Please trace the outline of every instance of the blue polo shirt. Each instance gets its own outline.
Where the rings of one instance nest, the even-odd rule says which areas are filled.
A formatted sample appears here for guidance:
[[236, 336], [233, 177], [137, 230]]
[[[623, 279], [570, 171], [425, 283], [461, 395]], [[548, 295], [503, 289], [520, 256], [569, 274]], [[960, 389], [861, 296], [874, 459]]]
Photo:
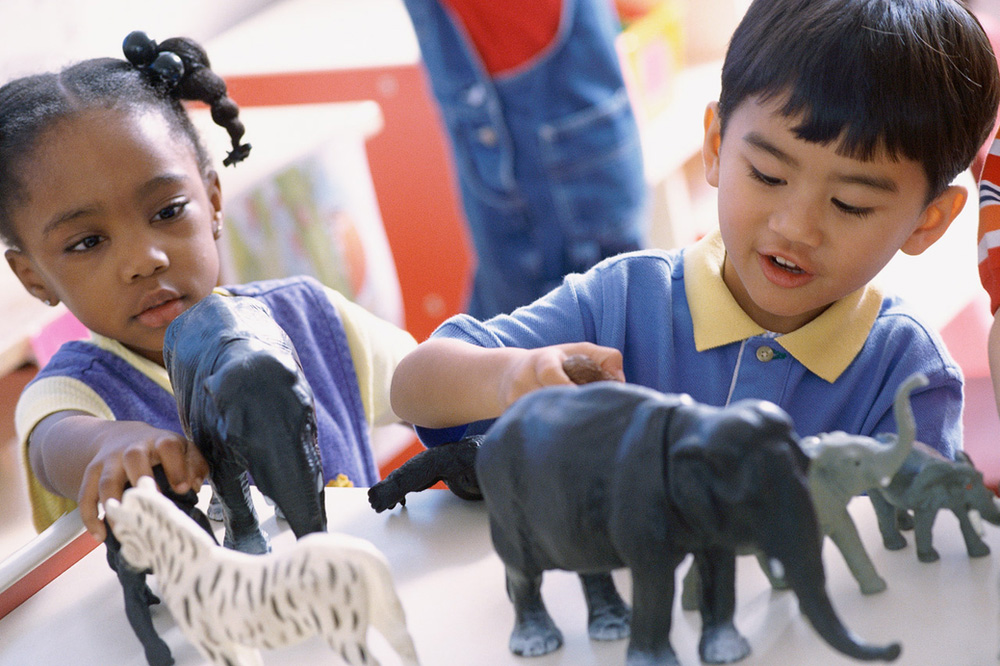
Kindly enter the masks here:
[[[915, 371], [925, 373], [930, 383], [910, 396], [917, 423], [917, 438], [951, 458], [962, 445], [963, 376], [937, 333], [903, 302], [870, 284], [836, 302], [817, 318], [788, 335], [764, 331], [740, 308], [721, 279], [725, 250], [717, 231], [689, 248], [671, 251], [651, 250], [625, 254], [605, 260], [587, 272], [567, 276], [561, 286], [529, 305], [482, 322], [463, 314], [446, 320], [432, 335], [458, 339], [486, 347], [504, 346], [529, 348], [584, 340], [621, 350], [627, 381], [670, 393], [686, 393], [700, 403], [721, 406], [743, 398], [768, 399], [788, 411], [800, 436], [838, 430], [870, 436], [896, 430], [892, 404], [898, 386]], [[457, 439], [462, 433], [485, 430], [486, 422], [465, 427], [436, 430], [417, 428], [422, 441], [429, 446]]]

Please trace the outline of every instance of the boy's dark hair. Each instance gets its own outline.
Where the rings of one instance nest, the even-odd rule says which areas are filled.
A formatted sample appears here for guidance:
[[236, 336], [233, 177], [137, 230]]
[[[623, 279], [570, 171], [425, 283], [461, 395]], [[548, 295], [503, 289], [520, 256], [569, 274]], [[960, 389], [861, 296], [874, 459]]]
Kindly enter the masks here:
[[971, 162], [994, 128], [1000, 94], [996, 60], [988, 39], [977, 19], [955, 0], [754, 0], [732, 37], [724, 63], [719, 110], [722, 132], [728, 116], [747, 98], [783, 101], [782, 115], [803, 118], [795, 130], [799, 139], [822, 144], [838, 141], [838, 153], [858, 159], [870, 159], [883, 150], [890, 159], [906, 158], [922, 164], [929, 182], [928, 202], [943, 191]]
[[125, 42], [137, 34], [143, 36], [154, 54], [173, 53], [182, 65], [172, 73], [179, 77], [172, 81], [151, 67], [138, 66], [126, 60], [101, 58], [79, 62], [58, 72], [26, 76], [12, 81], [0, 88], [0, 238], [9, 247], [18, 248], [20, 244], [11, 221], [10, 209], [25, 196], [24, 185], [20, 178], [23, 160], [28, 159], [40, 136], [59, 122], [81, 111], [97, 107], [125, 109], [153, 108], [161, 112], [175, 133], [189, 141], [196, 154], [200, 170], [206, 176], [211, 170], [211, 160], [181, 100], [196, 100], [209, 104], [213, 120], [228, 131], [233, 145], [227, 164], [242, 160], [249, 151], [249, 145], [239, 143], [244, 132], [237, 105], [228, 97], [225, 82], [212, 71], [205, 51], [195, 42], [186, 38], [173, 38], [157, 44], [140, 33], [133, 33]]

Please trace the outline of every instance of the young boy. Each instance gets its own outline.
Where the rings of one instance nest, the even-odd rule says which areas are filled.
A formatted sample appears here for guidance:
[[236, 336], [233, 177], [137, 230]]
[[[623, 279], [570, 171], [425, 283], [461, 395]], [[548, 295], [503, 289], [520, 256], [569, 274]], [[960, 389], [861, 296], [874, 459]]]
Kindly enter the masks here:
[[569, 383], [560, 365], [567, 354], [584, 352], [623, 379], [667, 392], [687, 393], [700, 402], [719, 406], [747, 397], [770, 399], [790, 413], [801, 436], [835, 430], [868, 435], [896, 431], [891, 408], [896, 387], [912, 372], [924, 372], [930, 384], [912, 396], [918, 438], [950, 457], [961, 445], [962, 376], [937, 334], [903, 303], [868, 283], [898, 250], [918, 255], [942, 236], [968, 198], [965, 189], [949, 183], [968, 166], [990, 133], [998, 105], [998, 66], [978, 20], [955, 0], [754, 0], [733, 36], [724, 63], [720, 100], [706, 108], [703, 152], [706, 179], [719, 190], [719, 231], [683, 250], [636, 252], [609, 259], [582, 275], [569, 275], [562, 285], [532, 304], [481, 323], [463, 315], [450, 319], [396, 367], [391, 401], [398, 416], [418, 425], [427, 445], [457, 439], [469, 423], [495, 418], [520, 395], [544, 385]]

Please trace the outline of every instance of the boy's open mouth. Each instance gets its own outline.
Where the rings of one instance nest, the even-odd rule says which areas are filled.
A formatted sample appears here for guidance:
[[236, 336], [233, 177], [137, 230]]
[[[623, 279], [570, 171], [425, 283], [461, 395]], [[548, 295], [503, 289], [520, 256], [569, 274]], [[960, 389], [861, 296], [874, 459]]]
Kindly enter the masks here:
[[794, 274], [801, 274], [805, 272], [804, 270], [794, 263], [783, 258], [773, 255], [768, 257], [772, 264], [783, 270], [787, 271]]

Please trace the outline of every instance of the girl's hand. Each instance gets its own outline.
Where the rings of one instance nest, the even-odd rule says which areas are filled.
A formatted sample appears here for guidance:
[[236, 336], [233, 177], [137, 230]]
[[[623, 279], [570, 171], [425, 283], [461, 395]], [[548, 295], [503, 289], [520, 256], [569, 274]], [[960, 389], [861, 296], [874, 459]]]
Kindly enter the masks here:
[[126, 483], [135, 485], [141, 476], [153, 476], [152, 468], [157, 464], [161, 465], [173, 490], [178, 493], [199, 488], [208, 473], [208, 465], [196, 447], [183, 437], [171, 431], [156, 428], [145, 423], [133, 421], [105, 421], [92, 433], [96, 438], [97, 452], [84, 471], [79, 490], [78, 501], [81, 517], [86, 528], [96, 539], [103, 541], [106, 536], [104, 524], [100, 517], [98, 503], [102, 504], [109, 498], [121, 499]]
[[621, 353], [617, 349], [599, 346], [588, 342], [564, 344], [519, 351], [502, 377], [499, 388], [501, 401], [507, 408], [520, 397], [543, 386], [574, 384], [574, 380], [565, 373], [564, 363], [570, 356], [584, 356], [590, 359], [606, 373], [618, 381], [625, 381]]

